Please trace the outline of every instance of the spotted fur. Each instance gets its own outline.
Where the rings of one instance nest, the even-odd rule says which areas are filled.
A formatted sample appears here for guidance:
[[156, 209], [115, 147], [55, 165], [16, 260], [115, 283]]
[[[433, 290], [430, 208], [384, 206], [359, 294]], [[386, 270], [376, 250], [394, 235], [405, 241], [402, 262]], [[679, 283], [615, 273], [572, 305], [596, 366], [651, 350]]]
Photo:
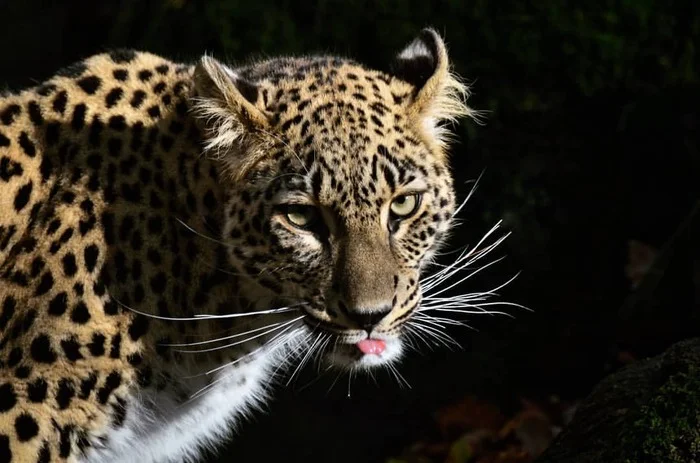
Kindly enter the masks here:
[[[206, 55], [195, 65], [177, 64], [151, 54], [124, 50], [94, 56], [64, 69], [39, 86], [0, 99], [0, 462], [180, 461], [196, 459], [202, 447], [220, 442], [231, 430], [236, 418], [264, 399], [276, 371], [322, 343], [327, 362], [346, 368], [363, 368], [395, 361], [402, 353], [402, 326], [421, 303], [420, 270], [448, 229], [455, 203], [446, 154], [448, 134], [444, 124], [471, 113], [464, 103], [467, 89], [451, 74], [445, 47], [437, 33], [427, 30], [398, 55], [391, 72], [376, 71], [344, 58], [321, 56], [276, 59], [230, 68]], [[389, 212], [395, 197], [420, 193], [416, 213], [400, 221]], [[388, 346], [382, 355], [359, 357], [353, 345], [370, 333]], [[290, 222], [289, 211], [297, 206], [317, 214], [313, 229], [301, 229]]]

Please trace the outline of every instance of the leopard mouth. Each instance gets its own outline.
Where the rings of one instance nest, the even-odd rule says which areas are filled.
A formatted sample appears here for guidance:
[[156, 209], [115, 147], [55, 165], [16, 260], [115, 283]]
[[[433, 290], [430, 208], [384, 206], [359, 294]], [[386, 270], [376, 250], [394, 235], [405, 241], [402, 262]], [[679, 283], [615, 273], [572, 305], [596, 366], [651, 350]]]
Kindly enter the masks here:
[[403, 344], [401, 340], [398, 336], [394, 336], [383, 339], [367, 337], [359, 342], [353, 343], [338, 343], [325, 354], [325, 360], [334, 367], [351, 370], [361, 370], [384, 366], [400, 358], [403, 350]]
[[403, 343], [400, 337], [399, 331], [395, 328], [389, 331], [373, 331], [369, 333], [362, 329], [351, 328], [338, 324], [319, 319], [311, 315], [304, 318], [304, 322], [311, 330], [330, 337], [327, 348], [323, 352], [323, 360], [332, 367], [351, 370], [360, 369], [366, 369], [387, 364], [399, 358], [403, 350]]

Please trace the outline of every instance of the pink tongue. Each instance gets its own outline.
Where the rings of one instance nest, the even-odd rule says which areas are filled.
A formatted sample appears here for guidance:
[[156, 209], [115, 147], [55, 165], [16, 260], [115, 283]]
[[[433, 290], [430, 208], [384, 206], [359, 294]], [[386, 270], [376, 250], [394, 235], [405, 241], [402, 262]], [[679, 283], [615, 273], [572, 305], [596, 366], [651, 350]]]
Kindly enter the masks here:
[[383, 340], [369, 339], [364, 339], [356, 344], [360, 351], [365, 354], [373, 354], [377, 355], [382, 353], [385, 350], [386, 344]]

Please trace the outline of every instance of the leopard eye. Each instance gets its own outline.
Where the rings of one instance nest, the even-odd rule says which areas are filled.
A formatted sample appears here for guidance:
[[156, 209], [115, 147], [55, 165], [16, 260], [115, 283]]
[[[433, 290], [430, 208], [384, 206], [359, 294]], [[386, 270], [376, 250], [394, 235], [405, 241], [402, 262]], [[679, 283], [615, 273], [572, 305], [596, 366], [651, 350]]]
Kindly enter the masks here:
[[285, 216], [287, 221], [292, 225], [298, 228], [306, 230], [310, 229], [316, 222], [319, 216], [317, 208], [312, 206], [304, 205], [290, 205], [286, 207]]
[[393, 200], [390, 206], [391, 215], [398, 219], [404, 219], [414, 214], [417, 210], [420, 203], [421, 196], [417, 193], [413, 194], [408, 194], [399, 196]]

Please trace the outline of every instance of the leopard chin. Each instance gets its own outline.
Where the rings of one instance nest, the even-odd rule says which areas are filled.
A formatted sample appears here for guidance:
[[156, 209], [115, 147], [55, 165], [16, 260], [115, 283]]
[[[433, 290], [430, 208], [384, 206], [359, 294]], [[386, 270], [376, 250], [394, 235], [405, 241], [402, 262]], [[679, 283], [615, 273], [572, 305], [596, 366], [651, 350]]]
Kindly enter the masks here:
[[318, 356], [322, 364], [330, 368], [349, 371], [368, 370], [384, 367], [400, 360], [404, 352], [404, 342], [399, 331], [394, 329], [389, 332], [385, 332], [374, 330], [370, 333], [364, 330], [348, 329], [342, 331], [322, 329], [316, 324], [311, 334], [311, 338], [315, 334], [319, 342], [313, 343], [309, 346], [312, 355]]
[[[392, 336], [372, 335], [372, 338], [367, 337], [363, 338], [356, 342], [345, 342], [337, 344], [334, 348], [324, 355], [324, 361], [330, 366], [341, 369], [350, 371], [363, 370], [368, 370], [385, 367], [400, 360], [402, 357], [404, 349], [403, 342], [398, 336]], [[372, 343], [365, 348], [358, 346], [363, 342], [367, 342]]]

